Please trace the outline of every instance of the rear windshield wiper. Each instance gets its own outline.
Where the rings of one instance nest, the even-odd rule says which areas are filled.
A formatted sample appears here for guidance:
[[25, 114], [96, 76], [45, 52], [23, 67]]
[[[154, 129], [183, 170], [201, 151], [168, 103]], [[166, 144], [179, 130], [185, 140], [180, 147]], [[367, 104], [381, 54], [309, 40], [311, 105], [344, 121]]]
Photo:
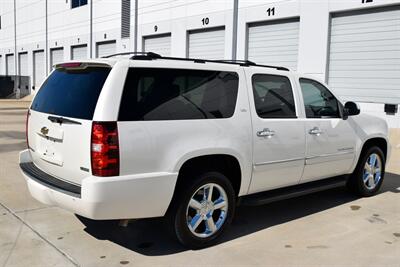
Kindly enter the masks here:
[[66, 118], [53, 116], [48, 116], [48, 120], [49, 120], [54, 123], [59, 123], [61, 125], [63, 123], [72, 124], [76, 124], [81, 125], [81, 123], [77, 121], [71, 120]]

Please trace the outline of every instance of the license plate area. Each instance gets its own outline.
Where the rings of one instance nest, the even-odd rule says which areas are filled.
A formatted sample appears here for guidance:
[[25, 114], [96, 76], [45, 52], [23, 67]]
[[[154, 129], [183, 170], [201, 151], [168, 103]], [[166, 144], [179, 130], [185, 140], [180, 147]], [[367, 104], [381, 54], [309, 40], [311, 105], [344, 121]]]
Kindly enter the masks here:
[[37, 133], [36, 140], [36, 151], [41, 159], [53, 164], [60, 166], [64, 165], [63, 164], [63, 160], [60, 151], [62, 149], [63, 141], [63, 129], [57, 129], [44, 127]]

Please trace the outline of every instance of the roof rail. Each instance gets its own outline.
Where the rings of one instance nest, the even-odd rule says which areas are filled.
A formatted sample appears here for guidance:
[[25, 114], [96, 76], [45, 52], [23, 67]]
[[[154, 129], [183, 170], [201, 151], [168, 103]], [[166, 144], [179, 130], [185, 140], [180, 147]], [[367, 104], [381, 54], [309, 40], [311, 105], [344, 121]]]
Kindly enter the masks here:
[[217, 63], [230, 64], [244, 66], [255, 66], [260, 67], [273, 68], [279, 70], [289, 71], [289, 69], [285, 67], [280, 66], [264, 65], [260, 65], [248, 60], [215, 60], [201, 59], [191, 58], [169, 57], [165, 57], [153, 52], [129, 52], [125, 53], [121, 53], [108, 56], [106, 57], [111, 57], [117, 55], [127, 55], [133, 54], [133, 56], [129, 59], [144, 60], [150, 60], [157, 59], [172, 60], [189, 61], [197, 63]]
[[130, 58], [133, 59], [146, 59], [146, 58], [150, 59], [161, 58], [161, 55], [151, 52], [121, 52], [123, 53], [118, 53], [105, 56], [101, 57], [104, 58], [108, 58], [116, 56], [129, 55], [134, 55]]

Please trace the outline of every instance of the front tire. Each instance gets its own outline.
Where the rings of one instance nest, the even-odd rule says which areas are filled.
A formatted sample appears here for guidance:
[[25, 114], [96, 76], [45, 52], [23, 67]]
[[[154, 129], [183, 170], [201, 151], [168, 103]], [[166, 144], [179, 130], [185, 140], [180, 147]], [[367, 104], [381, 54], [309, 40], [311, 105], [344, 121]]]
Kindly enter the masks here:
[[348, 184], [348, 188], [353, 192], [359, 196], [366, 197], [372, 196], [376, 194], [379, 190], [383, 182], [385, 171], [385, 158], [384, 154], [380, 148], [375, 146], [369, 148], [361, 155], [355, 171], [349, 179]]
[[174, 227], [174, 231], [178, 240], [185, 246], [193, 249], [197, 249], [210, 246], [216, 243], [218, 239], [230, 224], [234, 215], [235, 207], [235, 192], [228, 178], [222, 174], [217, 172], [207, 172], [197, 176], [193, 181], [193, 177], [184, 177], [184, 181], [189, 181], [179, 188], [178, 196], [175, 200], [175, 204], [172, 210], [172, 220]]

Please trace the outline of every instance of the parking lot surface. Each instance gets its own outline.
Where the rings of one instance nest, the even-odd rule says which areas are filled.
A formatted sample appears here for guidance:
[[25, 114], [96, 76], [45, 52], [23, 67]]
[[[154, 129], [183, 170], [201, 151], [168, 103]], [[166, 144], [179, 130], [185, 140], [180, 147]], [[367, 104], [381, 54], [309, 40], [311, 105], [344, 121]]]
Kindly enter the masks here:
[[[55, 206], [46, 206], [36, 201], [30, 196], [18, 166], [18, 153], [25, 148], [25, 120], [27, 103], [22, 102], [4, 101], [0, 103], [0, 266], [254, 266], [400, 266], [400, 175], [396, 174], [398, 167], [390, 168], [379, 195], [369, 198], [356, 198], [349, 194], [344, 188], [340, 188], [258, 207], [239, 207], [233, 223], [220, 243], [214, 247], [194, 251], [185, 249], [168, 235], [163, 219], [134, 220], [126, 227], [121, 227], [111, 222], [93, 224]], [[395, 162], [389, 166], [397, 166]]]

